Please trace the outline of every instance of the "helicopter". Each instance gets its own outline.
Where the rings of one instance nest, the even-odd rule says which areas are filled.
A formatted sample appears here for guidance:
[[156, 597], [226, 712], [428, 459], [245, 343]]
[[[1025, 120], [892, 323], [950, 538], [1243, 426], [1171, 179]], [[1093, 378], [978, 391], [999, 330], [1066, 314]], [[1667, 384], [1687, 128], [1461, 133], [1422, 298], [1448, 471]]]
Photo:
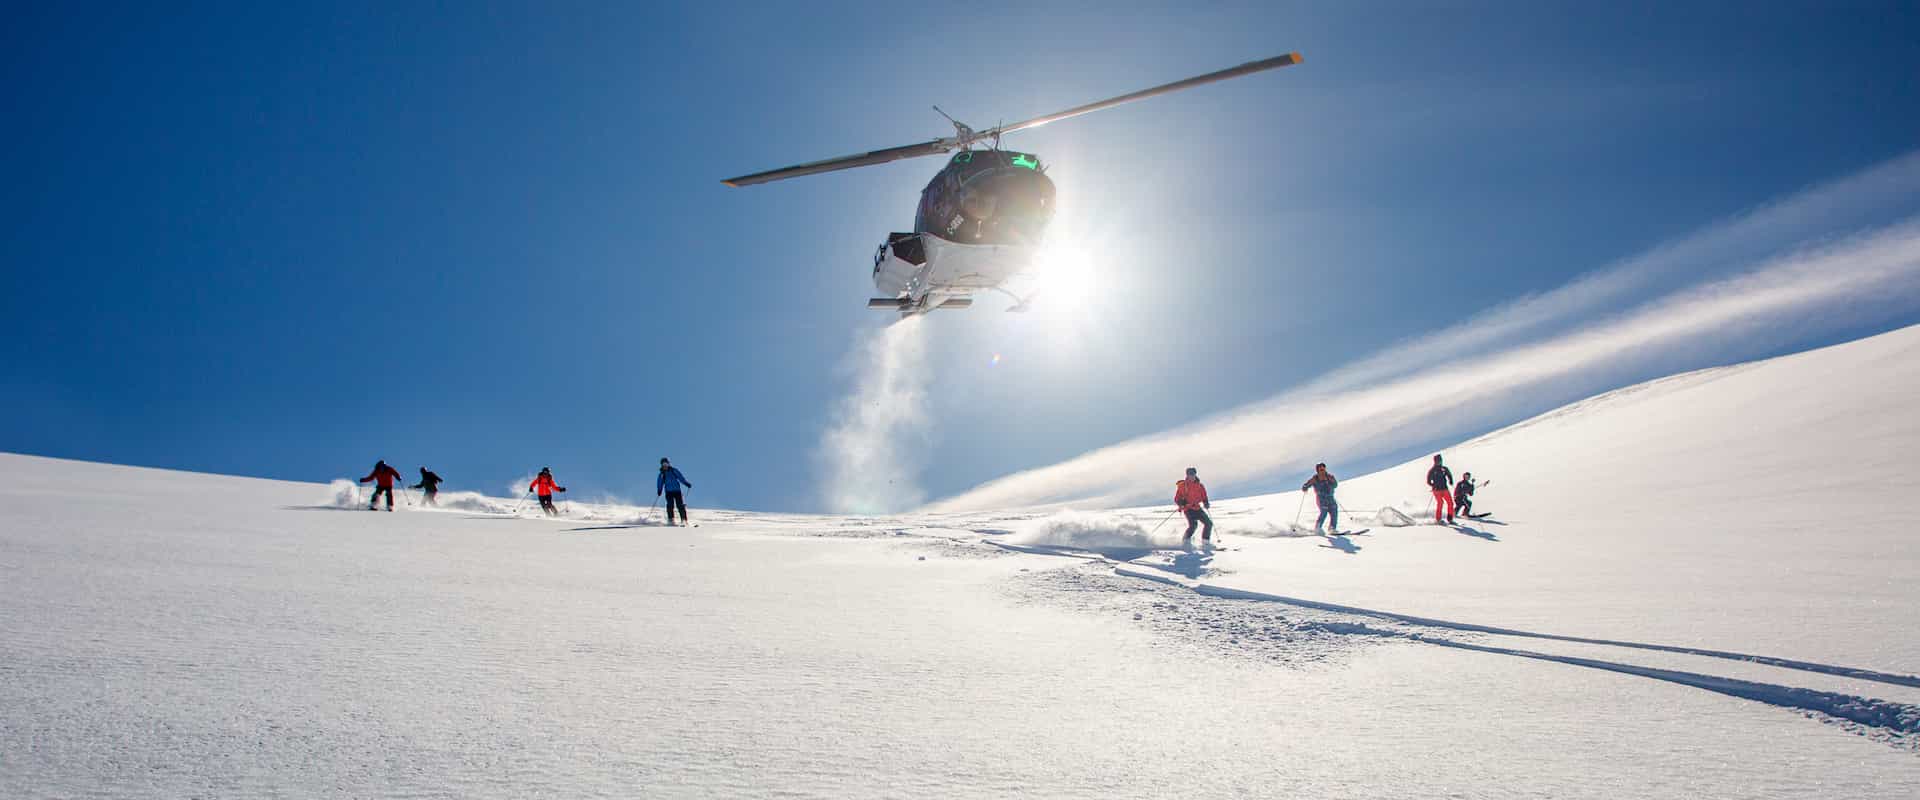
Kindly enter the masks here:
[[1297, 52], [1244, 64], [1018, 122], [977, 131], [934, 107], [955, 129], [954, 135], [924, 142], [780, 168], [723, 180], [727, 186], [741, 187], [918, 157], [954, 153], [922, 191], [912, 232], [891, 232], [874, 255], [873, 280], [880, 297], [869, 300], [868, 308], [897, 311], [903, 316], [971, 306], [975, 293], [998, 290], [1015, 300], [1009, 311], [1026, 311], [1033, 296], [1021, 297], [1004, 286], [1009, 280], [1025, 273], [1035, 261], [1048, 223], [1055, 212], [1055, 186], [1035, 154], [1001, 149], [1002, 136], [1130, 102], [1302, 62]]

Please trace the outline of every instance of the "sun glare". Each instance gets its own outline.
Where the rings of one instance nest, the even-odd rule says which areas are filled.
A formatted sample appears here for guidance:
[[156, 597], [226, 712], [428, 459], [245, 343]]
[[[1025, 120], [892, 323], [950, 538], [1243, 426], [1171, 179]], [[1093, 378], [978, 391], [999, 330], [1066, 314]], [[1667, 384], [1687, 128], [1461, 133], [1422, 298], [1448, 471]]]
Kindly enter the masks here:
[[1086, 249], [1067, 243], [1051, 243], [1042, 249], [1035, 262], [1034, 271], [1035, 280], [1034, 305], [1036, 311], [1074, 311], [1083, 306], [1095, 288], [1091, 259]]

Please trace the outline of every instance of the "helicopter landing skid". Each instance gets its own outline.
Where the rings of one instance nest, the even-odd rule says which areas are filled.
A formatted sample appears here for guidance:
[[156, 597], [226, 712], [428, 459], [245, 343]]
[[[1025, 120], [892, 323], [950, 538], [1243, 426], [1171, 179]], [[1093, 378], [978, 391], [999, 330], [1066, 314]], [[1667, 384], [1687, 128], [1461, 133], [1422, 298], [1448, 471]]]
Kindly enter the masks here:
[[893, 310], [905, 315], [920, 314], [939, 309], [955, 310], [969, 308], [972, 303], [971, 297], [957, 296], [948, 296], [939, 298], [924, 298], [918, 301], [908, 297], [894, 298], [873, 298], [868, 301], [868, 308], [879, 310]]

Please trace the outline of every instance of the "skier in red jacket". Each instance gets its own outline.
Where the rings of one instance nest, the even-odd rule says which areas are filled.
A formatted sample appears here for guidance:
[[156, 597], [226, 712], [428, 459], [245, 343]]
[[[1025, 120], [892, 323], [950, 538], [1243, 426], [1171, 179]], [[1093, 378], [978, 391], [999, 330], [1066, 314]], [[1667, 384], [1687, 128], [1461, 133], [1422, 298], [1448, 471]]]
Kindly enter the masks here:
[[557, 486], [549, 468], [543, 468], [529, 487], [529, 491], [537, 495], [540, 506], [549, 516], [556, 516], [560, 513], [554, 504], [552, 496], [555, 491], [565, 493], [566, 488]]
[[386, 507], [390, 513], [393, 509], [393, 486], [396, 481], [401, 479], [400, 473], [380, 459], [369, 475], [358, 481], [363, 484], [372, 482], [377, 484], [369, 505], [369, 510], [375, 510], [380, 497], [384, 492], [386, 499]]
[[1189, 523], [1183, 538], [1183, 543], [1190, 543], [1196, 527], [1204, 523], [1202, 543], [1210, 543], [1213, 523], [1206, 511], [1211, 505], [1205, 488], [1197, 476], [1197, 469], [1189, 466], [1186, 470], [1186, 478], [1178, 482], [1174, 499], [1177, 506], [1184, 514]]

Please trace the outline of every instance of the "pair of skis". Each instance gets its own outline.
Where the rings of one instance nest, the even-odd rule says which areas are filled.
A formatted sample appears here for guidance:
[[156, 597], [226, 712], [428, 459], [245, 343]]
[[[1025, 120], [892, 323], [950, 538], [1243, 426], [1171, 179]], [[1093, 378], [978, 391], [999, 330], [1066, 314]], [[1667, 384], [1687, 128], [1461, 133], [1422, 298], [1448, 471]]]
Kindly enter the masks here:
[[1324, 536], [1330, 538], [1344, 536], [1350, 536], [1366, 534], [1371, 530], [1371, 528], [1343, 531], [1324, 531], [1316, 529], [1308, 529], [1298, 526], [1293, 526], [1293, 530], [1298, 533], [1306, 535], [1319, 536]]

